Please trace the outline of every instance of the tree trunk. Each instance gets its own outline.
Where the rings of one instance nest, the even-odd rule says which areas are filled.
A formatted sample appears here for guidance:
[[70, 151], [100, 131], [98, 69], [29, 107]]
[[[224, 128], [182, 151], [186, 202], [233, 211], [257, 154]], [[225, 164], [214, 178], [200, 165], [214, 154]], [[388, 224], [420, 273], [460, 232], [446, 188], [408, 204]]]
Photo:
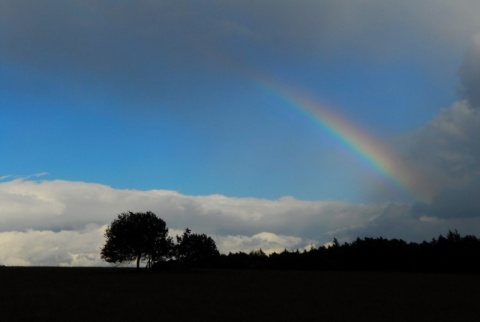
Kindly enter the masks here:
[[137, 257], [137, 261], [136, 270], [139, 271], [140, 267], [140, 265], [139, 267], [140, 263], [141, 255], [138, 255]]

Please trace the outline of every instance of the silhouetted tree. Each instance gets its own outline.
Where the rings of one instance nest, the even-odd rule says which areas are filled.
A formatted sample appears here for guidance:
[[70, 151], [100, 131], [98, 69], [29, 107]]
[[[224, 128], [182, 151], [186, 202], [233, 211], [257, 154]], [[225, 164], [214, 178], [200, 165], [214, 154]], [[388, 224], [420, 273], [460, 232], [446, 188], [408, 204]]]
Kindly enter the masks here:
[[175, 255], [179, 261], [189, 266], [204, 266], [213, 263], [216, 258], [220, 255], [217, 249], [215, 241], [210, 237], [204, 234], [200, 234], [192, 233], [190, 229], [186, 228], [182, 236], [176, 236], [177, 244], [175, 247]]
[[168, 235], [168, 229], [165, 222], [153, 213], [149, 211], [145, 213], [138, 213], [128, 212], [120, 214], [118, 216], [107, 229], [105, 233], [106, 242], [101, 251], [101, 258], [107, 262], [114, 263], [130, 262], [136, 259], [136, 266], [138, 271], [141, 260], [147, 260], [147, 267], [149, 267], [154, 263], [170, 256], [173, 245], [172, 239]]

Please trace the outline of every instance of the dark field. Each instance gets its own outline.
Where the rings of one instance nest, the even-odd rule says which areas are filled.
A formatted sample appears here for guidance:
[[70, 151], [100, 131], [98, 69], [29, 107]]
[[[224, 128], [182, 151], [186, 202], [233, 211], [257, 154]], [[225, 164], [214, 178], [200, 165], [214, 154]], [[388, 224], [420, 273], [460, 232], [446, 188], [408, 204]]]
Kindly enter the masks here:
[[215, 271], [138, 273], [130, 269], [93, 268], [0, 268], [0, 321], [95, 321], [99, 320], [122, 321], [307, 321], [480, 321], [480, 275], [462, 275], [399, 273], [281, 271], [253, 270], [231, 271], [225, 270]]

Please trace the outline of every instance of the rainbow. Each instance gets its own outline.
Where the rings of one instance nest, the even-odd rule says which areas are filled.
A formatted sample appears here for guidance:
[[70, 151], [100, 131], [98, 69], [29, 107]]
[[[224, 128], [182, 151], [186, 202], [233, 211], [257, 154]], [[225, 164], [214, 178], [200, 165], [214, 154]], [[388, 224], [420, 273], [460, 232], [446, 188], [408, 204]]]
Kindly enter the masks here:
[[305, 93], [291, 86], [287, 86], [262, 75], [257, 74], [255, 80], [266, 90], [278, 97], [318, 126], [359, 161], [382, 178], [391, 186], [418, 201], [427, 202], [431, 200], [432, 189], [422, 177], [421, 173], [412, 165], [393, 151], [387, 148], [383, 142], [351, 122], [345, 117], [315, 100]]

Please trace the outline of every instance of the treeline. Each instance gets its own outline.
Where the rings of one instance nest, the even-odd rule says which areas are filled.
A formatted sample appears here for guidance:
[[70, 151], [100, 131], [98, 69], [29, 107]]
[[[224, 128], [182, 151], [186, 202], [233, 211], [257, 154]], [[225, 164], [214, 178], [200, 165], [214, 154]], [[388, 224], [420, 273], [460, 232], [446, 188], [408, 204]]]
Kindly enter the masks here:
[[157, 270], [177, 270], [206, 267], [222, 269], [263, 269], [350, 271], [405, 271], [471, 273], [480, 273], [480, 239], [472, 235], [462, 236], [456, 231], [449, 231], [446, 237], [440, 235], [437, 239], [433, 238], [430, 242], [408, 243], [400, 239], [370, 238], [357, 238], [354, 242], [340, 244], [335, 238], [332, 245], [301, 251], [284, 251], [280, 253], [267, 254], [260, 249], [249, 253], [240, 252], [225, 254], [220, 254], [213, 239], [205, 234], [193, 233], [187, 228], [181, 236], [176, 236], [176, 241], [168, 235], [168, 228], [163, 220], [149, 211], [144, 213], [127, 212], [119, 214], [105, 232], [106, 242], [101, 251], [101, 258], [108, 262], [116, 264], [135, 261], [138, 270], [141, 261], [146, 262], [146, 267]]
[[280, 253], [265, 254], [262, 250], [254, 251], [247, 253], [242, 252], [225, 254], [219, 256], [214, 264], [215, 267], [229, 269], [260, 269], [311, 270], [346, 271], [398, 271], [466, 273], [480, 273], [480, 239], [470, 235], [463, 237], [456, 231], [449, 231], [446, 237], [440, 235], [437, 239], [433, 238], [430, 242], [414, 243], [408, 243], [400, 239], [370, 238], [357, 238], [354, 242], [341, 244], [334, 238], [333, 245], [328, 247], [324, 246], [303, 251], [284, 251]]

